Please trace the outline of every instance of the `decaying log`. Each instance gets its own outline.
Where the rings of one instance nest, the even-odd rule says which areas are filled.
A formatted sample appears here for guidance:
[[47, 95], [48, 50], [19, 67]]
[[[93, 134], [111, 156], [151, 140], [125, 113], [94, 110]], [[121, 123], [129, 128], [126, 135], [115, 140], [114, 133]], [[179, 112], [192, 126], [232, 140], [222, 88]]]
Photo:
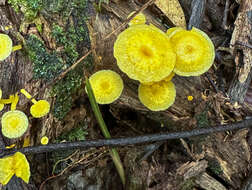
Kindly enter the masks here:
[[[128, 78], [124, 73], [120, 71], [116, 63], [116, 61], [113, 55], [113, 45], [119, 32], [110, 37], [111, 38], [103, 42], [102, 40], [105, 36], [117, 28], [121, 24], [123, 20], [126, 20], [128, 14], [134, 11], [134, 7], [130, 7], [126, 1], [119, 1], [121, 2], [115, 5], [112, 1], [110, 4], [110, 8], [106, 15], [99, 14], [94, 18], [91, 19], [89, 29], [90, 27], [91, 44], [94, 49], [93, 55], [101, 59], [95, 59], [95, 70], [106, 69], [111, 69], [115, 71], [120, 74], [124, 81], [125, 87], [124, 91], [120, 99], [111, 105], [113, 106], [132, 109], [140, 112], [145, 114], [150, 117], [156, 120], [165, 120], [178, 121], [182, 123], [191, 118], [194, 111], [195, 103], [187, 101], [187, 96], [192, 95], [197, 101], [201, 101], [201, 92], [206, 88], [206, 84], [209, 85], [204, 79], [204, 77], [180, 77], [178, 76], [174, 77], [173, 81], [175, 84], [177, 93], [175, 102], [173, 106], [167, 110], [162, 112], [152, 112], [142, 105], [139, 100], [137, 96], [138, 82]], [[151, 23], [163, 30], [165, 29], [159, 25], [162, 25], [156, 21], [151, 13], [147, 10], [143, 12], [147, 17], [147, 22]]]
[[222, 184], [212, 177], [206, 173], [203, 173], [201, 176], [196, 179], [196, 183], [202, 188], [206, 190], [227, 190]]
[[251, 67], [252, 59], [252, 49], [247, 47], [246, 48], [246, 44], [250, 44], [252, 33], [252, 2], [249, 0], [245, 0], [241, 2], [241, 3], [236, 21], [235, 22], [235, 26], [230, 44], [231, 49], [235, 58], [236, 68], [236, 74], [233, 79], [229, 88], [228, 92], [229, 98], [230, 96], [231, 101], [236, 102], [243, 103], [246, 93], [251, 81], [252, 75]]

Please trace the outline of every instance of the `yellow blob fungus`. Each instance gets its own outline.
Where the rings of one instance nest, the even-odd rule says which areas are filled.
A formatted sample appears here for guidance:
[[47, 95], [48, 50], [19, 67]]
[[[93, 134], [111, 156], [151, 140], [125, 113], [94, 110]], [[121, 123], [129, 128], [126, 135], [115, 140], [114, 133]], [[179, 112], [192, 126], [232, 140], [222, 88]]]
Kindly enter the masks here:
[[[209, 37], [202, 31], [196, 28], [192, 28], [192, 30], [188, 31], [180, 29], [173, 31], [169, 36], [170, 40], [173, 45], [174, 50], [177, 56], [176, 63], [174, 68], [174, 72], [179, 75], [184, 76], [198, 76], [206, 72], [210, 68], [214, 61], [215, 55], [214, 45]], [[169, 34], [169, 30], [173, 30], [169, 28], [168, 32]]]
[[109, 104], [113, 102], [119, 98], [123, 90], [124, 84], [123, 86], [123, 82], [121, 78], [116, 72], [109, 70], [102, 70], [93, 74], [90, 78], [90, 83], [97, 103], [102, 104]]
[[173, 51], [172, 46], [167, 35], [157, 28], [151, 25], [140, 24], [138, 25], [133, 25], [122, 32], [118, 36], [116, 41], [114, 45], [114, 55], [117, 61], [119, 68], [124, 72], [131, 78], [139, 81], [142, 83], [156, 82], [162, 80], [170, 74], [174, 68], [175, 63], [176, 59], [176, 55]]
[[49, 141], [49, 140], [47, 136], [43, 136], [41, 139], [41, 144], [43, 145], [47, 145]]
[[193, 96], [188, 96], [187, 99], [188, 101], [192, 101], [193, 100]]
[[6, 149], [10, 149], [15, 147], [16, 145], [17, 144], [12, 144], [10, 145], [5, 147]]
[[0, 33], [0, 61], [3, 61], [4, 60], [11, 54], [12, 50], [12, 41], [10, 37], [8, 35]]
[[0, 183], [4, 185], [6, 185], [12, 177], [14, 174], [18, 177], [22, 179], [23, 179], [23, 181], [27, 183], [29, 182], [30, 174], [30, 169], [29, 164], [24, 154], [20, 153], [21, 152], [16, 152], [14, 155], [6, 157], [0, 159]]
[[12, 111], [9, 111], [3, 114], [1, 121], [2, 127], [2, 133], [5, 137], [12, 138], [16, 138], [20, 137], [25, 133], [28, 128], [28, 119], [26, 115], [23, 112], [16, 110]]
[[36, 118], [39, 118], [44, 116], [49, 113], [50, 109], [50, 105], [48, 101], [44, 100], [38, 100], [40, 101], [36, 101], [36, 103], [31, 106], [30, 111], [31, 115]]
[[157, 82], [151, 85], [148, 85], [140, 84], [138, 90], [138, 96], [142, 104], [146, 106], [149, 109], [153, 111], [160, 111], [165, 110], [171, 106], [174, 102], [175, 101], [176, 93], [175, 85], [170, 81], [169, 82], [163, 81], [159, 81], [161, 82]]
[[[146, 23], [146, 19], [143, 13], [141, 13], [137, 14], [129, 23], [129, 26], [140, 24], [145, 24]], [[134, 14], [136, 12], [134, 11], [131, 13], [130, 13], [128, 17], [126, 18], [128, 18]]]

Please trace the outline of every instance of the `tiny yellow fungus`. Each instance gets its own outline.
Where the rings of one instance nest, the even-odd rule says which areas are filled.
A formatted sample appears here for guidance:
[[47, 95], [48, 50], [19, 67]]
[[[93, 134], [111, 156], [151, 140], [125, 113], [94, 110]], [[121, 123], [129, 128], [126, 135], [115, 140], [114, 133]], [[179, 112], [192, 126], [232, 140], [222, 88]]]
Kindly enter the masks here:
[[21, 152], [16, 152], [14, 155], [8, 156], [0, 159], [0, 183], [4, 185], [6, 185], [12, 177], [14, 175], [15, 175], [20, 178], [24, 180], [23, 181], [27, 183], [29, 182], [30, 174], [30, 167], [28, 162], [24, 154], [20, 153]]
[[122, 32], [118, 35], [117, 39], [114, 44], [114, 55], [117, 61], [119, 68], [131, 78], [139, 81], [142, 83], [157, 82], [163, 79], [169, 75], [173, 71], [176, 60], [176, 55], [173, 50], [172, 46], [167, 35], [159, 29], [151, 25], [141, 24], [137, 25], [133, 25]]
[[43, 145], [47, 145], [49, 141], [49, 140], [47, 136], [43, 136], [41, 139], [41, 144]]
[[[16, 106], [19, 100], [19, 97], [17, 92], [14, 96], [13, 94], [13, 98], [11, 104], [11, 110], [13, 110], [11, 111], [16, 110]], [[10, 97], [10, 99], [11, 99], [11, 98]]]
[[5, 137], [12, 138], [16, 138], [20, 137], [25, 133], [28, 128], [28, 119], [26, 115], [23, 112], [16, 110], [12, 111], [9, 111], [3, 114], [1, 121], [2, 127], [2, 133]]
[[27, 136], [24, 138], [23, 147], [28, 147], [30, 144], [30, 138], [31, 137]]
[[[140, 24], [145, 24], [146, 23], [146, 19], [143, 13], [141, 13], [137, 14], [129, 23], [129, 26]], [[133, 12], [129, 14], [127, 18], [128, 18], [134, 14], [135, 12], [134, 10]]]
[[120, 76], [115, 72], [111, 70], [102, 70], [93, 74], [90, 78], [90, 83], [97, 103], [102, 104], [109, 104], [113, 102], [119, 98], [123, 90], [124, 84], [123, 86], [123, 82]]
[[176, 90], [174, 85], [170, 80], [169, 82], [163, 81], [159, 81], [161, 82], [157, 82], [151, 85], [148, 85], [140, 84], [138, 90], [138, 96], [142, 104], [146, 106], [149, 109], [153, 111], [160, 111], [165, 110], [171, 106], [174, 103], [176, 95]]
[[13, 52], [17, 51], [18, 50], [22, 49], [22, 45], [15, 45], [17, 46], [13, 46], [12, 51]]
[[17, 144], [12, 144], [10, 145], [5, 147], [6, 149], [10, 149], [15, 147], [16, 145]]
[[12, 41], [10, 37], [8, 35], [0, 33], [0, 61], [3, 61], [4, 60], [11, 54], [12, 50]]
[[48, 101], [44, 100], [38, 100], [40, 101], [36, 101], [36, 103], [31, 106], [30, 111], [31, 115], [36, 118], [39, 118], [44, 116], [49, 113], [50, 109], [50, 105]]
[[20, 91], [26, 98], [31, 99], [32, 97], [25, 89], [21, 89]]
[[193, 100], [193, 96], [188, 96], [187, 99], [188, 101], [192, 101]]
[[[38, 101], [34, 99], [31, 100], [33, 104], [30, 109], [30, 112], [33, 117], [38, 118], [42, 117], [49, 113], [50, 109], [50, 105], [48, 101], [44, 100], [40, 100]], [[22, 89], [19, 91], [29, 99], [33, 98], [32, 97], [25, 89]]]
[[[174, 50], [177, 56], [176, 63], [174, 68], [174, 72], [179, 75], [184, 76], [198, 76], [206, 72], [212, 65], [214, 61], [215, 55], [214, 45], [209, 37], [202, 31], [198, 29], [193, 27], [192, 30], [188, 31], [183, 29], [174, 29], [172, 28], [167, 31], [170, 40], [173, 45]], [[169, 30], [174, 30], [170, 33]]]

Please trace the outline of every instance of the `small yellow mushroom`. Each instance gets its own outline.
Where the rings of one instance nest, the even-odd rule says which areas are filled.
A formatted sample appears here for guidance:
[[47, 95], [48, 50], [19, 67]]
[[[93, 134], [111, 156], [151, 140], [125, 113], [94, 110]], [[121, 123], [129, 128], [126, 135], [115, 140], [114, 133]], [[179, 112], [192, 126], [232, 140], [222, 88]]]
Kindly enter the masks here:
[[157, 82], [151, 85], [148, 85], [140, 84], [138, 90], [138, 96], [142, 104], [146, 106], [149, 109], [153, 111], [160, 111], [168, 109], [174, 102], [175, 101], [176, 93], [175, 85], [170, 81], [169, 82], [163, 81], [159, 81], [161, 82]]
[[187, 99], [188, 101], [192, 101], [193, 100], [193, 96], [188, 96]]
[[12, 41], [10, 37], [8, 35], [0, 33], [0, 61], [3, 61], [4, 60], [11, 54], [12, 50]]
[[[40, 118], [44, 116], [49, 113], [50, 109], [50, 105], [48, 101], [44, 100], [40, 100], [38, 101], [34, 99], [31, 100], [33, 104], [30, 109], [30, 112], [32, 116], [36, 118]], [[25, 89], [21, 89], [20, 92], [25, 95], [28, 99], [31, 99], [32, 97]]]
[[28, 162], [24, 154], [20, 153], [21, 152], [16, 152], [14, 155], [8, 156], [0, 159], [0, 183], [4, 185], [8, 184], [8, 183], [14, 174], [15, 175], [20, 178], [24, 180], [23, 181], [27, 183], [29, 182], [30, 174], [30, 167]]
[[28, 124], [29, 124], [27, 116], [22, 112], [17, 110], [13, 110], [15, 111], [9, 111], [3, 114], [1, 121], [2, 129], [2, 133], [5, 137], [12, 138], [16, 138], [20, 137], [25, 133], [28, 128]]
[[43, 145], [47, 145], [49, 141], [49, 140], [47, 136], [43, 136], [41, 139], [41, 144]]
[[212, 65], [214, 61], [215, 55], [214, 45], [209, 37], [202, 31], [194, 27], [189, 31], [175, 27], [177, 28], [172, 28], [167, 31], [171, 42], [173, 44], [173, 48], [177, 56], [176, 63], [174, 68], [174, 72], [179, 75], [184, 76], [198, 76], [206, 72]]
[[122, 32], [118, 35], [117, 39], [114, 44], [114, 55], [117, 61], [119, 68], [131, 78], [139, 81], [142, 83], [157, 82], [162, 80], [169, 75], [173, 71], [176, 60], [176, 55], [173, 50], [172, 45], [167, 35], [159, 29], [151, 25], [141, 24], [133, 25]]
[[123, 90], [124, 84], [123, 86], [123, 82], [120, 76], [115, 72], [111, 70], [102, 70], [93, 74], [90, 78], [90, 83], [97, 103], [102, 104], [109, 104], [113, 102], [119, 98]]

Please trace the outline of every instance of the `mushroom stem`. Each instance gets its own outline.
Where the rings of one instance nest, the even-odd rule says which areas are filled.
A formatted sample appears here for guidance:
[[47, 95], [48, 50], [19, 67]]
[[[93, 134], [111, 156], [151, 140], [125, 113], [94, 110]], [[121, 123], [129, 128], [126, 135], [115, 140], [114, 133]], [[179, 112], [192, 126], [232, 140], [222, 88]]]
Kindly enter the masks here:
[[[33, 96], [24, 89], [21, 89], [20, 91], [26, 98], [31, 99], [32, 97]], [[31, 100], [33, 104], [36, 104], [37, 102], [34, 98]]]
[[18, 44], [20, 45], [17, 45], [12, 47], [12, 52], [14, 52], [18, 50], [22, 49], [22, 45]]
[[10, 98], [8, 99], [0, 99], [0, 104], [11, 104], [12, 102]]
[[[11, 111], [16, 110], [16, 106], [19, 100], [19, 97], [17, 92], [15, 95], [11, 95], [12, 97], [11, 107]], [[10, 99], [11, 99], [11, 98], [10, 97]]]

